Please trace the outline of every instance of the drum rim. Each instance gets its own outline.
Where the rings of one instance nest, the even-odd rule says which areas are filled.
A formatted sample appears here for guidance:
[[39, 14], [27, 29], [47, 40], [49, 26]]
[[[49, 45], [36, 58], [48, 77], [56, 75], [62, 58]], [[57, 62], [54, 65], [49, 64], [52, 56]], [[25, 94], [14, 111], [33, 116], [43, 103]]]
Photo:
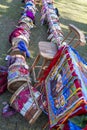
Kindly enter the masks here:
[[[21, 78], [14, 79], [14, 80], [9, 82], [7, 86], [8, 91], [12, 92], [13, 94], [17, 89], [19, 89], [21, 86], [16, 89], [16, 90], [14, 88], [14, 90], [10, 88], [10, 86], [12, 83], [19, 82], [20, 81], [21, 83], [21, 81], [26, 82], [27, 82], [27, 77], [26, 79], [21, 77]], [[24, 83], [23, 82], [23, 84], [24, 84]]]
[[[14, 45], [14, 40], [17, 41], [17, 43], [19, 42], [22, 40], [26, 43], [27, 47], [29, 47], [29, 40], [24, 36], [21, 35], [17, 37], [14, 37], [12, 38], [12, 46], [16, 46]], [[18, 40], [18, 41], [17, 40]]]
[[8, 72], [10, 68], [11, 70], [11, 67], [19, 65], [20, 66], [24, 66], [26, 69], [25, 65], [28, 67], [27, 70], [29, 70], [29, 67], [27, 63], [26, 64], [26, 60], [25, 63], [14, 63], [9, 66], [8, 70]]
[[12, 96], [10, 100], [10, 104], [12, 104], [18, 95], [22, 90], [28, 86], [27, 83], [27, 82], [23, 84], [22, 85], [22, 86], [17, 89]]
[[11, 57], [18, 58], [22, 58], [26, 63], [25, 58], [23, 55], [19, 54], [16, 54]]
[[29, 23], [25, 21], [20, 21], [19, 24], [23, 23], [27, 24], [27, 25], [29, 28], [30, 29], [34, 27], [33, 21], [32, 24]]
[[[40, 108], [39, 108], [37, 112], [36, 111], [35, 115], [33, 115], [32, 119], [29, 120], [29, 124], [33, 124], [40, 115], [41, 115], [42, 111]], [[35, 118], [35, 119], [34, 120], [34, 118]]]
[[[20, 52], [21, 51], [17, 48], [14, 48], [10, 53], [11, 56], [17, 55], [21, 55], [25, 58], [26, 58], [26, 54], [25, 56], [24, 52]], [[18, 54], [16, 53], [15, 55], [14, 52], [16, 52], [17, 51], [20, 53]], [[15, 50], [14, 51], [14, 49], [15, 49]]]

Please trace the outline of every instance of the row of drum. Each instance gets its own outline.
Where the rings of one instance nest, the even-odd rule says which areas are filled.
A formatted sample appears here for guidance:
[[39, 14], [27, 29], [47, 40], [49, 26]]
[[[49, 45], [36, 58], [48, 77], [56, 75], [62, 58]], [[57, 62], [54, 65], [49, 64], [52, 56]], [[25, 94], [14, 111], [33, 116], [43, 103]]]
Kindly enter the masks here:
[[43, 104], [41, 100], [42, 96], [40, 92], [33, 87], [32, 86], [30, 78], [29, 67], [26, 61], [26, 56], [29, 57], [30, 57], [30, 54], [28, 49], [29, 45], [30, 37], [30, 29], [34, 27], [36, 8], [33, 0], [24, 0], [25, 5], [23, 14], [22, 15], [22, 16], [18, 22], [18, 24], [14, 30], [10, 35], [9, 37], [9, 41], [11, 44], [12, 45], [9, 57], [8, 58], [8, 84], [7, 89], [8, 87], [9, 92], [13, 93], [13, 94], [10, 100], [10, 105], [18, 112], [22, 115], [28, 120], [30, 124], [34, 123], [35, 121], [39, 116], [41, 114], [43, 105], [41, 104]]

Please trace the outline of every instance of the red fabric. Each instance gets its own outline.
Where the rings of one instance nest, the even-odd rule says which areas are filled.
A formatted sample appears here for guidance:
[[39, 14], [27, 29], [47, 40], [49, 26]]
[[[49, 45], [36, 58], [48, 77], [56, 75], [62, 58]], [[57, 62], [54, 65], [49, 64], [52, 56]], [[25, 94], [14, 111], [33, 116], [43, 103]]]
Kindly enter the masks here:
[[[71, 65], [70, 69], [72, 72], [74, 69], [72, 62], [72, 59], [71, 59], [69, 54], [68, 51], [69, 50], [65, 50], [65, 54], [67, 54], [67, 56], [69, 67], [72, 63], [72, 67]], [[77, 89], [80, 88], [81, 88], [81, 81], [78, 79], [77, 78], [74, 82]], [[83, 95], [81, 90], [79, 90], [78, 95], [80, 97], [84, 96]], [[72, 74], [72, 76], [77, 76], [76, 72], [74, 71]]]
[[4, 93], [7, 89], [7, 83], [5, 84], [4, 85], [0, 87], [0, 94]]
[[0, 72], [0, 94], [4, 93], [6, 91], [7, 87], [7, 72]]
[[65, 123], [63, 129], [61, 130], [70, 130], [68, 123]]
[[0, 87], [7, 82], [7, 78], [5, 77], [1, 79], [0, 80]]
[[29, 73], [28, 69], [27, 69], [20, 67], [19, 70], [21, 74], [25, 74], [25, 75]]
[[86, 127], [81, 130], [87, 130], [87, 124]]
[[6, 72], [0, 72], [0, 78], [5, 77], [7, 77], [8, 73]]

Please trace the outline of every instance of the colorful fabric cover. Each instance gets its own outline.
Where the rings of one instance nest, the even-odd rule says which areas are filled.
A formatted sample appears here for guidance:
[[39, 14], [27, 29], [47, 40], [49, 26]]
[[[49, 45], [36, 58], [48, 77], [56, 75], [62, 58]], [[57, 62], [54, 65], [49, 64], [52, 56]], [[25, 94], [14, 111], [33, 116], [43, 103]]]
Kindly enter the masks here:
[[60, 48], [60, 49], [47, 69], [44, 73], [44, 77], [41, 77], [43, 78], [39, 80], [41, 81], [45, 80], [46, 88], [46, 93], [47, 97], [49, 118], [50, 128], [57, 127], [64, 123], [68, 118], [73, 116], [76, 115], [82, 114], [87, 112], [87, 64], [73, 48], [66, 46], [68, 47], [64, 47]]
[[[57, 7], [55, 10], [55, 8], [52, 1], [49, 2], [45, 0], [42, 0], [42, 6], [43, 4], [41, 11], [41, 16], [42, 14], [41, 21], [42, 26], [45, 22], [47, 22], [49, 29], [48, 40], [49, 40], [53, 43], [55, 43], [59, 46], [57, 47], [61, 46], [61, 43], [63, 39], [63, 34], [60, 26], [59, 17], [58, 18], [59, 14]], [[50, 34], [52, 36], [50, 39]]]
[[28, 66], [29, 65], [25, 64], [20, 63], [22, 64], [17, 64], [15, 63], [11, 65], [8, 69], [8, 82], [12, 82], [13, 81], [18, 82], [14, 80], [16, 79], [17, 81], [19, 79], [20, 82], [20, 78], [27, 79], [29, 76]]
[[21, 35], [24, 39], [24, 37], [27, 38], [29, 41], [29, 33], [25, 30], [23, 29], [25, 28], [20, 27], [18, 28], [17, 28], [14, 30], [13, 31], [9, 36], [9, 42], [12, 43], [12, 40], [15, 36], [16, 38]]

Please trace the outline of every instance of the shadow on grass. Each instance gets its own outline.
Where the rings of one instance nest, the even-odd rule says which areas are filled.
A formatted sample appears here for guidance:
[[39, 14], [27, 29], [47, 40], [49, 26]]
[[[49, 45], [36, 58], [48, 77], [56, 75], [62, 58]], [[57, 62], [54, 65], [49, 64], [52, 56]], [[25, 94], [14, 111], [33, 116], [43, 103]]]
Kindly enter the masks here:
[[15, 27], [15, 26], [17, 23], [17, 22], [21, 15], [21, 11], [22, 11], [20, 7], [22, 6], [21, 2], [20, 2], [17, 0], [12, 1], [10, 0], [0, 0], [0, 63], [3, 64], [4, 64], [4, 59], [7, 54], [8, 49], [11, 47], [11, 46], [8, 40], [9, 38], [9, 36], [12, 31]]
[[63, 33], [64, 31], [64, 36], [66, 36], [69, 31], [68, 26], [69, 24], [73, 24], [74, 25], [81, 30], [84, 34], [86, 38], [86, 45], [84, 46], [80, 46], [77, 48], [76, 49], [83, 58], [87, 61], [87, 30], [86, 26], [87, 26], [86, 24], [80, 22], [76, 22], [76, 21], [65, 18], [60, 17], [62, 18], [60, 18], [60, 23], [62, 23], [62, 27], [61, 25], [62, 29]]
[[81, 30], [84, 34], [85, 35], [87, 36], [87, 24], [81, 23], [82, 22], [77, 22], [73, 20], [71, 20], [67, 18], [62, 18], [61, 16], [60, 21], [61, 24], [62, 22], [63, 26], [67, 26], [67, 29], [62, 27], [62, 30], [65, 32], [67, 32], [68, 26], [69, 24], [73, 24], [74, 25]]

